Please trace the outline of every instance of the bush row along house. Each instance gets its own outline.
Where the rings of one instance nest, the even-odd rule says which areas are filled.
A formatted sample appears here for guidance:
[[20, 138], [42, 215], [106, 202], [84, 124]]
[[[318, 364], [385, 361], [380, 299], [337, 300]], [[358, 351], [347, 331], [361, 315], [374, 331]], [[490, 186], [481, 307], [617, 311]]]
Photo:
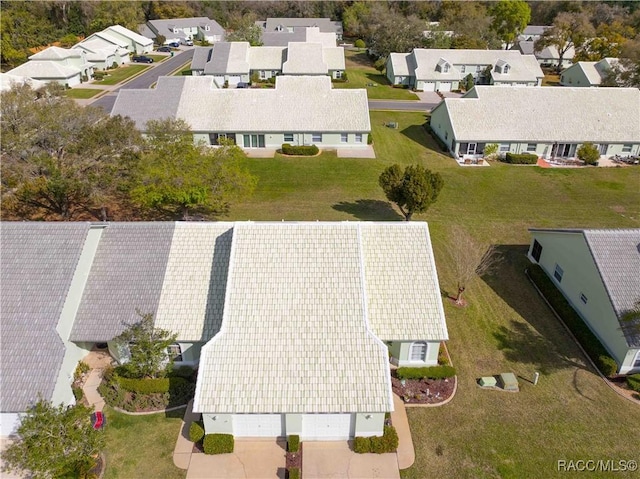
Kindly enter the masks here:
[[556, 87], [532, 88], [499, 88], [484, 86], [476, 86], [461, 98], [447, 98], [433, 109], [429, 125], [446, 146], [449, 152], [459, 161], [466, 158], [483, 158], [485, 145], [498, 144], [500, 154], [513, 153], [530, 153], [546, 159], [575, 158], [577, 149], [586, 142], [596, 144], [602, 157], [617, 155], [627, 156], [640, 154], [640, 90], [633, 88], [578, 88]]
[[448, 336], [427, 223], [324, 222], [302, 223], [206, 223], [19, 223], [2, 223], [2, 369], [1, 373], [2, 435], [9, 434], [39, 393], [56, 403], [73, 403], [71, 383], [76, 362], [99, 343], [105, 343], [116, 360], [122, 356], [122, 347], [113, 341], [127, 325], [140, 319], [138, 312], [153, 313], [156, 326], [178, 333], [177, 342], [170, 348], [178, 365], [199, 364], [194, 411], [202, 413], [207, 433], [224, 432], [240, 437], [275, 437], [298, 433], [305, 440], [331, 440], [382, 434], [385, 414], [393, 410], [389, 360], [400, 365], [428, 366], [437, 364], [440, 345]]
[[320, 32], [325, 33], [333, 34], [334, 41], [342, 41], [343, 29], [342, 22], [337, 21], [333, 21], [329, 18], [268, 18], [264, 21], [256, 21], [255, 24], [261, 28], [261, 41], [264, 46], [286, 46], [290, 42], [304, 42], [307, 28], [317, 28]]
[[477, 50], [415, 49], [409, 53], [391, 53], [387, 59], [386, 68], [386, 76], [393, 85], [405, 85], [416, 90], [429, 91], [447, 91], [460, 89], [464, 79], [471, 73], [475, 83], [514, 86], [540, 86], [544, 75], [535, 57], [508, 50]]
[[231, 139], [239, 146], [246, 149], [263, 148], [280, 148], [284, 142], [294, 145], [315, 145], [319, 148], [335, 148], [368, 149], [367, 141], [371, 128], [366, 91], [362, 89], [332, 89], [331, 80], [328, 76], [282, 76], [276, 78], [275, 89], [221, 89], [217, 87], [213, 77], [202, 76], [190, 77], [160, 77], [156, 89], [134, 90], [120, 90], [111, 114], [131, 117], [143, 133], [149, 120], [169, 118], [183, 119], [190, 125], [195, 141], [217, 146], [219, 137]]
[[253, 75], [257, 75], [260, 80], [265, 80], [281, 74], [292, 75], [328, 75], [335, 79], [342, 78], [345, 68], [344, 51], [342, 47], [335, 47], [335, 33], [321, 33], [318, 28], [305, 28], [305, 38], [300, 42], [291, 42], [284, 46], [271, 46], [253, 47], [247, 42], [224, 42], [208, 48], [196, 48], [191, 67], [192, 75], [213, 75], [220, 86], [226, 82], [232, 87], [240, 83], [248, 83]]
[[145, 37], [157, 42], [158, 36], [164, 37], [162, 44], [166, 45], [170, 43], [179, 43], [185, 40], [194, 40], [203, 41], [211, 44], [223, 41], [225, 37], [225, 32], [218, 22], [206, 17], [193, 17], [191, 18], [163, 19], [151, 20], [144, 24], [138, 26], [139, 33]]
[[533, 238], [527, 255], [531, 261], [540, 265], [575, 310], [616, 361], [619, 374], [640, 373], [640, 328], [633, 328], [624, 316], [638, 306], [640, 299], [640, 229], [601, 230], [585, 229], [542, 229], [534, 228], [529, 230]]

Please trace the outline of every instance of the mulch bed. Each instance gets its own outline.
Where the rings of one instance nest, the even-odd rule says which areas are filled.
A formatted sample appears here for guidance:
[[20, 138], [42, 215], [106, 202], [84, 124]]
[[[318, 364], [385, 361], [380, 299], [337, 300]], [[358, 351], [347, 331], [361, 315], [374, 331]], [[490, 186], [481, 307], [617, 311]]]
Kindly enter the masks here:
[[289, 469], [294, 468], [298, 468], [302, 471], [302, 463], [303, 445], [304, 444], [300, 443], [300, 447], [298, 453], [286, 452], [286, 468]]
[[454, 390], [455, 378], [436, 379], [404, 380], [404, 386], [399, 378], [397, 378], [394, 371], [392, 371], [392, 391], [396, 394], [407, 404], [438, 404], [448, 399], [453, 394]]

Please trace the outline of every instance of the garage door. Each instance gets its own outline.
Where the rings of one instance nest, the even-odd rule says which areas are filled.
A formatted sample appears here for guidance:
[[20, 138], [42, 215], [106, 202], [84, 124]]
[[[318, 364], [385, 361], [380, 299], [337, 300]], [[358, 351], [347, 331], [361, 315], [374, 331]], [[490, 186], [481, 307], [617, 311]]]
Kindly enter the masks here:
[[435, 83], [433, 82], [423, 82], [422, 85], [422, 90], [425, 91], [435, 91]]
[[451, 91], [451, 82], [440, 82], [439, 85], [439, 90], [442, 91]]
[[303, 440], [344, 440], [348, 439], [353, 435], [352, 426], [353, 419], [351, 414], [306, 414], [302, 416], [302, 433], [301, 435]]
[[230, 85], [236, 85], [242, 81], [242, 80], [241, 76], [233, 76], [233, 75], [228, 77], [228, 81]]
[[236, 437], [279, 437], [284, 436], [284, 416], [280, 414], [239, 414], [233, 416], [233, 432]]

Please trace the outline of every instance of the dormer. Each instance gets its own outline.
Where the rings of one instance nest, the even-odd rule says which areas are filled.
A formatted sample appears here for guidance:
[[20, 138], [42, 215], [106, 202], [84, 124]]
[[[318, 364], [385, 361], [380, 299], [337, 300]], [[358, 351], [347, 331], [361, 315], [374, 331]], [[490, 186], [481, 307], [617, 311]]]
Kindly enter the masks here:
[[512, 68], [510, 66], [506, 61], [502, 60], [498, 60], [496, 63], [494, 70], [496, 73], [507, 74], [508, 74], [510, 69]]
[[442, 73], [447, 73], [449, 72], [451, 68], [451, 64], [441, 57], [436, 66], [436, 71], [438, 71]]

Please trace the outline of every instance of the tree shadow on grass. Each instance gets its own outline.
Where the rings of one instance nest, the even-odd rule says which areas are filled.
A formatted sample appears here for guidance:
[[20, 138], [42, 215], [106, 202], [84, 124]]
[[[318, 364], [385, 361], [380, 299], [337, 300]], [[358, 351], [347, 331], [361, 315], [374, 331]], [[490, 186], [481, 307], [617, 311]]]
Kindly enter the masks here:
[[423, 125], [411, 125], [401, 130], [401, 134], [423, 147], [434, 151], [441, 152], [440, 148], [438, 146], [435, 141], [427, 132]]
[[344, 212], [350, 214], [359, 220], [372, 221], [399, 221], [404, 219], [402, 215], [395, 211], [390, 203], [382, 200], [364, 199], [360, 199], [353, 202], [342, 202], [332, 205], [333, 210]]
[[503, 260], [499, 262], [490, 274], [486, 274], [482, 278], [494, 291], [503, 300], [527, 322], [511, 320], [508, 326], [500, 326], [493, 334], [498, 343], [498, 347], [509, 361], [533, 365], [545, 374], [558, 370], [573, 367], [581, 369], [588, 369], [587, 363], [579, 360], [580, 354], [562, 325], [548, 308], [526, 276], [524, 272], [529, 263], [526, 254], [528, 249], [528, 245], [498, 245], [495, 252], [502, 256]]

